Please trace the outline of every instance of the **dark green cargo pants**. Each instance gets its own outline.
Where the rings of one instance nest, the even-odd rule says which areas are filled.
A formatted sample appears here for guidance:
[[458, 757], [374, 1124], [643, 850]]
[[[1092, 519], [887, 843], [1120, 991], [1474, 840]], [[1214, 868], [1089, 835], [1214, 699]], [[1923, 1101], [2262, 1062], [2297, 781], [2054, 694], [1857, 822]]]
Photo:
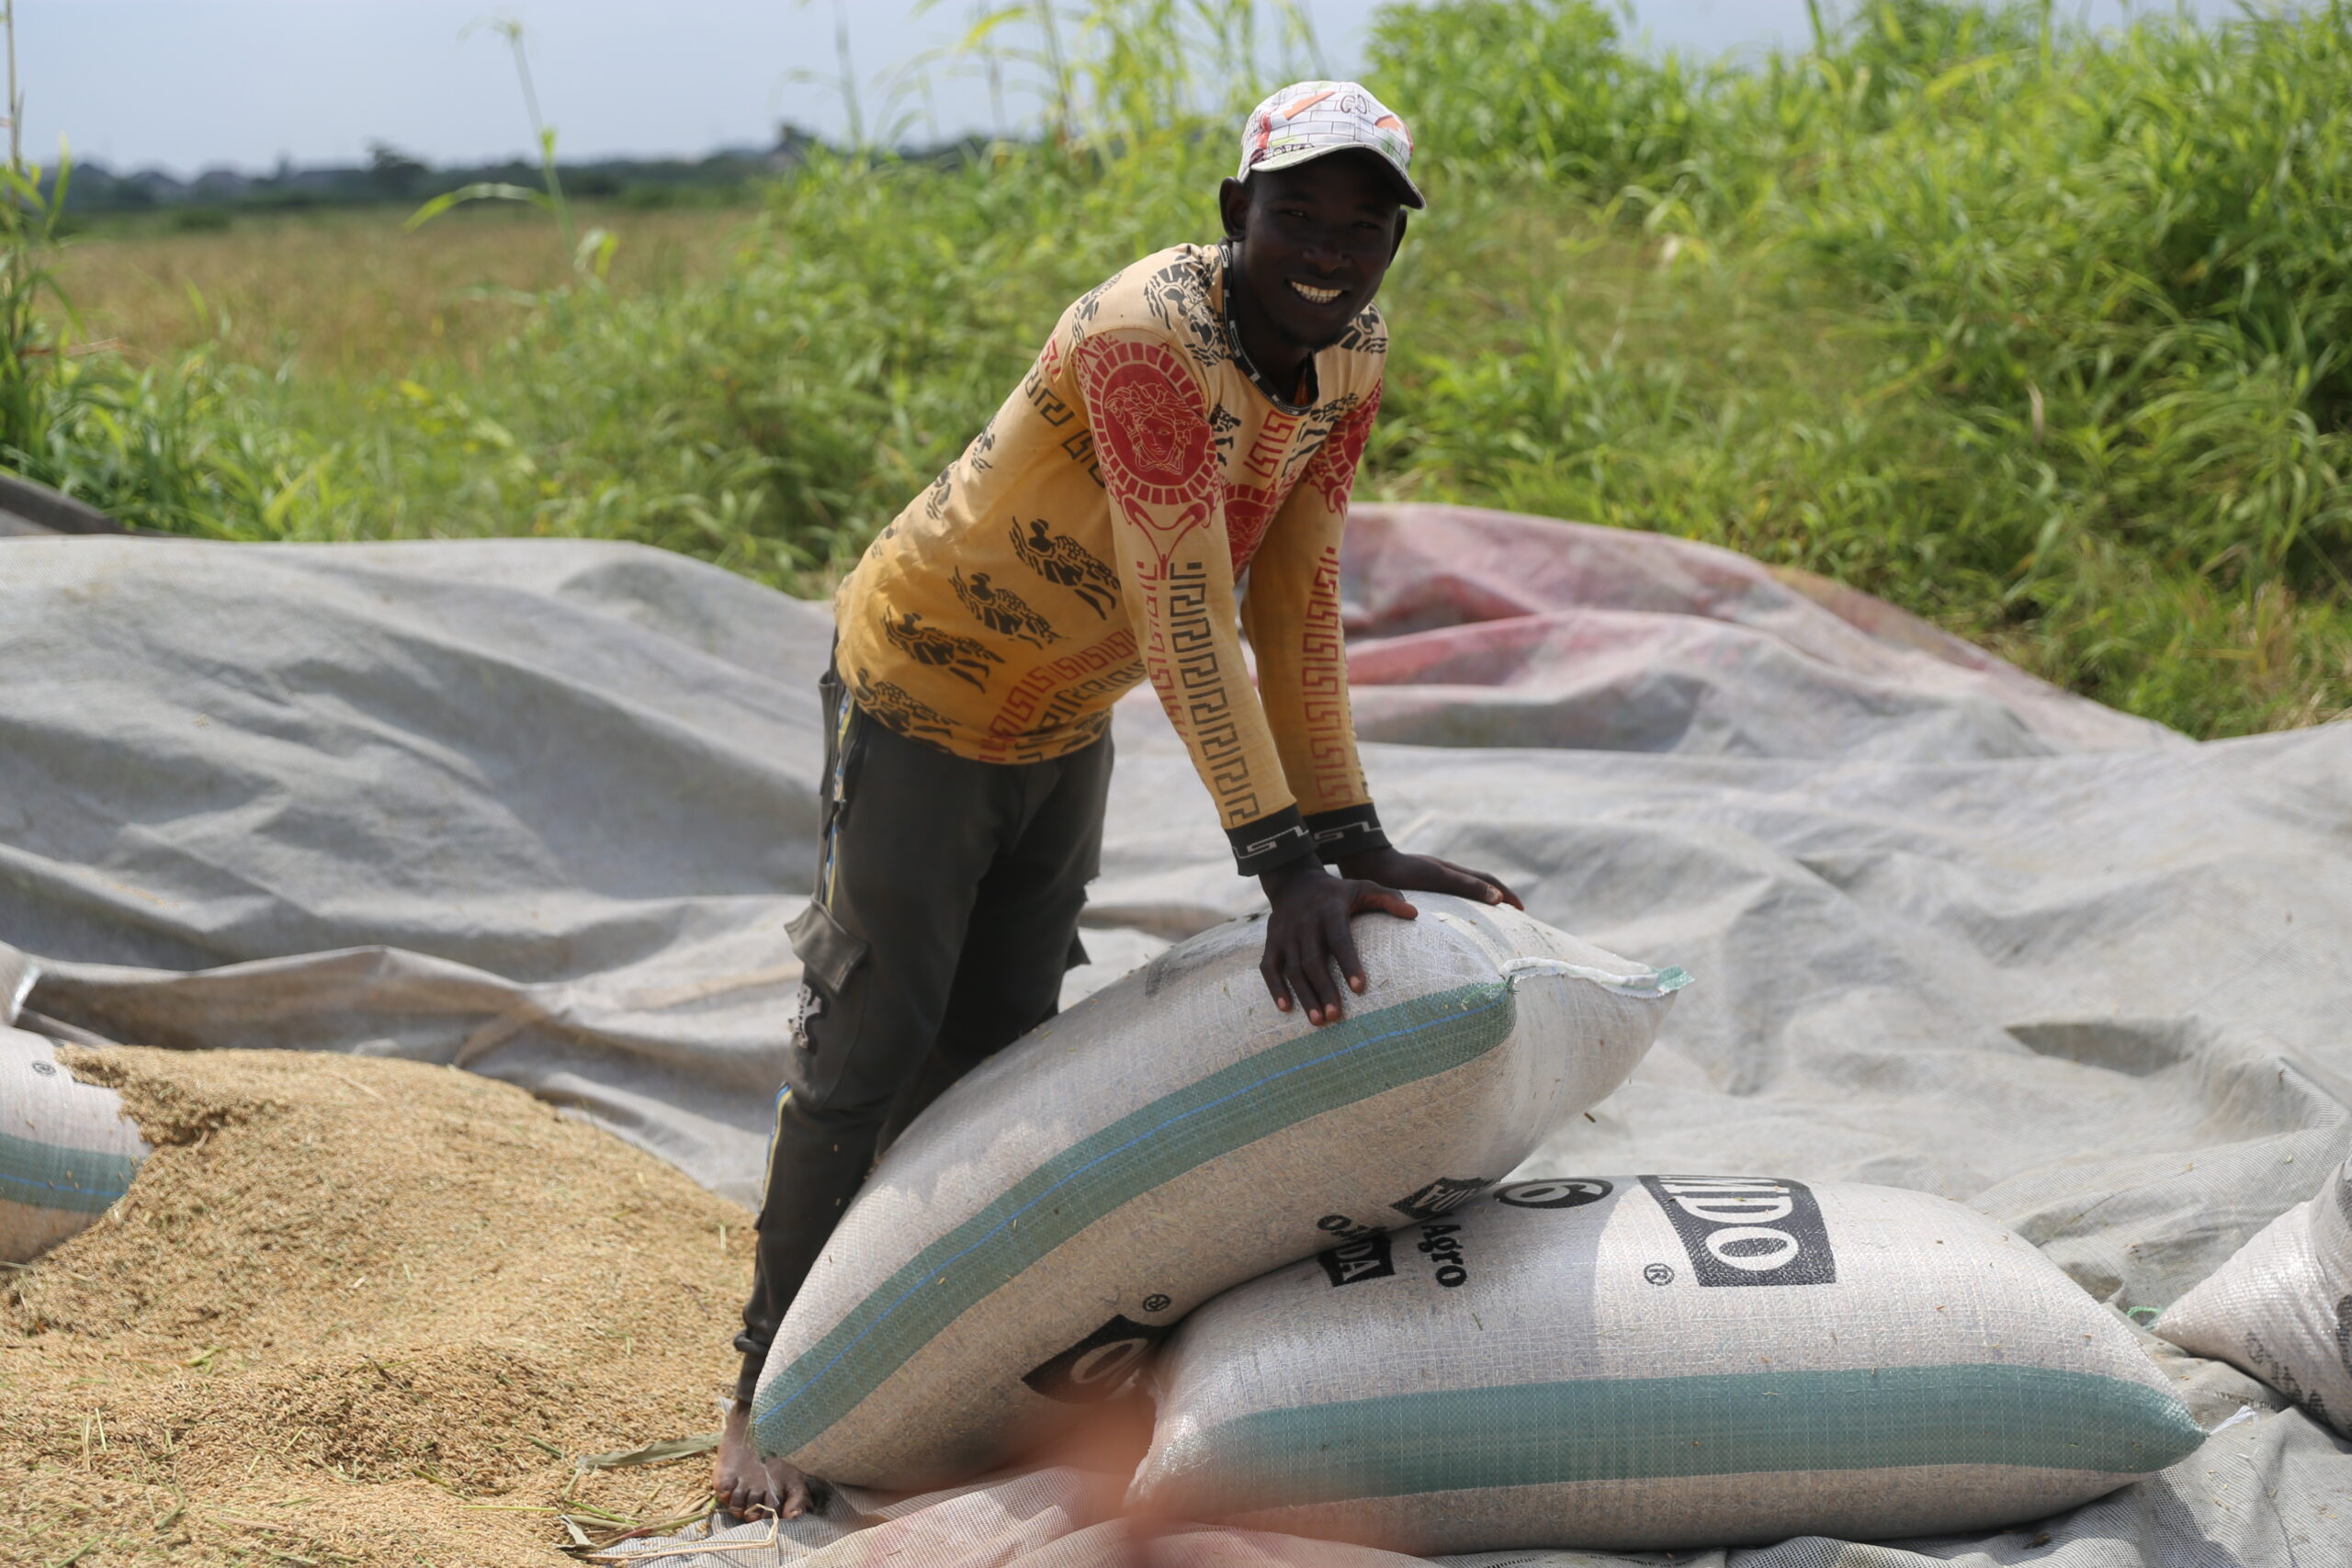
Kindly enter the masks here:
[[1076, 931], [1088, 882], [1096, 874], [1112, 758], [1109, 737], [1057, 761], [1014, 764], [975, 762], [898, 735], [856, 706], [832, 671], [820, 682], [829, 736], [817, 896], [790, 931], [805, 979], [773, 1131], [752, 1294], [734, 1346], [745, 1355], [737, 1395], [749, 1401], [777, 1325], [881, 1147], [961, 1075], [1055, 1013], [1065, 970], [1083, 958]]

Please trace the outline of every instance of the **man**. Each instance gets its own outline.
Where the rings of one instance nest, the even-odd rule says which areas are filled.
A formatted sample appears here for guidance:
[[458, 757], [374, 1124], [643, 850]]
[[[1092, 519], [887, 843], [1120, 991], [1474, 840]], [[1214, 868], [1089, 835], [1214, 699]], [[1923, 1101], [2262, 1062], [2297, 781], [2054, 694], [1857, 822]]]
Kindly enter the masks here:
[[[804, 1510], [808, 1479], [753, 1450], [749, 1405], [775, 1328], [880, 1147], [956, 1077], [1053, 1014], [1097, 855], [1111, 769], [1110, 706], [1148, 678], [1210, 790], [1240, 874], [1259, 877], [1271, 906], [1261, 972], [1277, 1006], [1322, 1025], [1343, 1014], [1335, 964], [1353, 992], [1366, 985], [1347, 920], [1366, 910], [1413, 919], [1408, 889], [1518, 903], [1498, 880], [1388, 845], [1356, 760], [1340, 619], [1339, 554], [1348, 494], [1380, 400], [1386, 329], [1371, 304], [1421, 196], [1410, 179], [1406, 126], [1357, 84], [1309, 82], [1273, 94], [1246, 121], [1240, 173], [1222, 186], [1223, 245], [1181, 245], [1138, 261], [1069, 307], [1026, 378], [959, 459], [879, 535], [838, 594], [835, 663], [821, 685], [829, 723], [822, 856], [814, 900], [791, 931], [807, 977], [776, 1120], [736, 1400], [722, 1434], [713, 1488], [730, 1512]], [[1258, 659], [1255, 692], [1241, 655], [1237, 618]]]

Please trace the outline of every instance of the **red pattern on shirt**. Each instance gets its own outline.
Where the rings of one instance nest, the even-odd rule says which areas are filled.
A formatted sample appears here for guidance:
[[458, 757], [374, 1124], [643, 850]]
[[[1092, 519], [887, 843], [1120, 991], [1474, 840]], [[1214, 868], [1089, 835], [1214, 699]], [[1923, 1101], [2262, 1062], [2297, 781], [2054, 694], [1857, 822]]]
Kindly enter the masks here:
[[1254, 558], [1286, 492], [1244, 483], [1227, 487], [1225, 495], [1226, 525], [1230, 547], [1233, 573], [1238, 580]]
[[1358, 468], [1370, 435], [1380, 403], [1380, 389], [1376, 389], [1340, 421], [1311, 458], [1302, 477], [1321, 492], [1327, 508], [1335, 514], [1345, 513]]
[[1074, 355], [1112, 503], [1148, 538], [1163, 567], [1182, 537], [1208, 522], [1219, 482], [1215, 450], [1199, 390], [1182, 356], [1166, 343], [1114, 336], [1088, 338]]
[[1302, 803], [1305, 810], [1327, 809], [1363, 799], [1366, 794], [1354, 744], [1349, 701], [1344, 636], [1340, 615], [1339, 547], [1327, 546], [1319, 557], [1300, 626], [1300, 685], [1304, 709], [1304, 725], [1317, 804]]

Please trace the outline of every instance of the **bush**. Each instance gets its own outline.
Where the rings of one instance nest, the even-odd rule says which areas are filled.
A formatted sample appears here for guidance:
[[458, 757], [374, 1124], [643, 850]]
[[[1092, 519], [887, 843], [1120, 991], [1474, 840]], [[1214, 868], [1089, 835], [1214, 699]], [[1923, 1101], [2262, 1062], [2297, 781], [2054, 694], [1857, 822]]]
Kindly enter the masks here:
[[[1803, 389], [1760, 422], [1742, 391], [1708, 377], [1702, 351], [1599, 375], [1551, 325], [1562, 291], [1533, 280], [1512, 306], [1529, 346], [1511, 357], [1425, 366], [1437, 405], [1415, 412], [1463, 442], [1419, 447], [1449, 490], [1706, 536], [1824, 570], [1935, 615], [2079, 688], [2208, 734], [2271, 721], [2277, 692], [2242, 679], [2250, 615], [2335, 628], [2282, 656], [2301, 671], [2285, 714], [2308, 717], [2352, 704], [2341, 637], [2352, 555], [2352, 17], [2342, 2], [2207, 28], [2163, 17], [2107, 37], [2052, 33], [2045, 7], [1879, 0], [1815, 53], [1707, 73], [1622, 53], [1607, 17], [1583, 0], [1477, 4], [1387, 15], [1375, 33], [1377, 85], [1442, 128], [1427, 133], [1464, 174], [1565, 186], [1683, 261], [1685, 298], [1737, 288], [1843, 306], [1817, 348], [1843, 408]], [[1691, 434], [1738, 431], [1701, 461]]]

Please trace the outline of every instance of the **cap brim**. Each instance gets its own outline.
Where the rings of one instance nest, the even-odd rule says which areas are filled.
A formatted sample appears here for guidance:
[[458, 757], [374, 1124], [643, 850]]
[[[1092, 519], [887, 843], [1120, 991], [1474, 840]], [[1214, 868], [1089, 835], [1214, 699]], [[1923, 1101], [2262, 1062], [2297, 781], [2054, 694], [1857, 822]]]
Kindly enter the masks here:
[[1396, 185], [1402, 205], [1414, 209], [1424, 209], [1426, 205], [1425, 197], [1408, 174], [1376, 147], [1362, 143], [1344, 144], [1306, 148], [1267, 156], [1250, 166], [1250, 173], [1268, 172], [1295, 167], [1332, 154], [1347, 152], [1364, 152], [1374, 158]]

